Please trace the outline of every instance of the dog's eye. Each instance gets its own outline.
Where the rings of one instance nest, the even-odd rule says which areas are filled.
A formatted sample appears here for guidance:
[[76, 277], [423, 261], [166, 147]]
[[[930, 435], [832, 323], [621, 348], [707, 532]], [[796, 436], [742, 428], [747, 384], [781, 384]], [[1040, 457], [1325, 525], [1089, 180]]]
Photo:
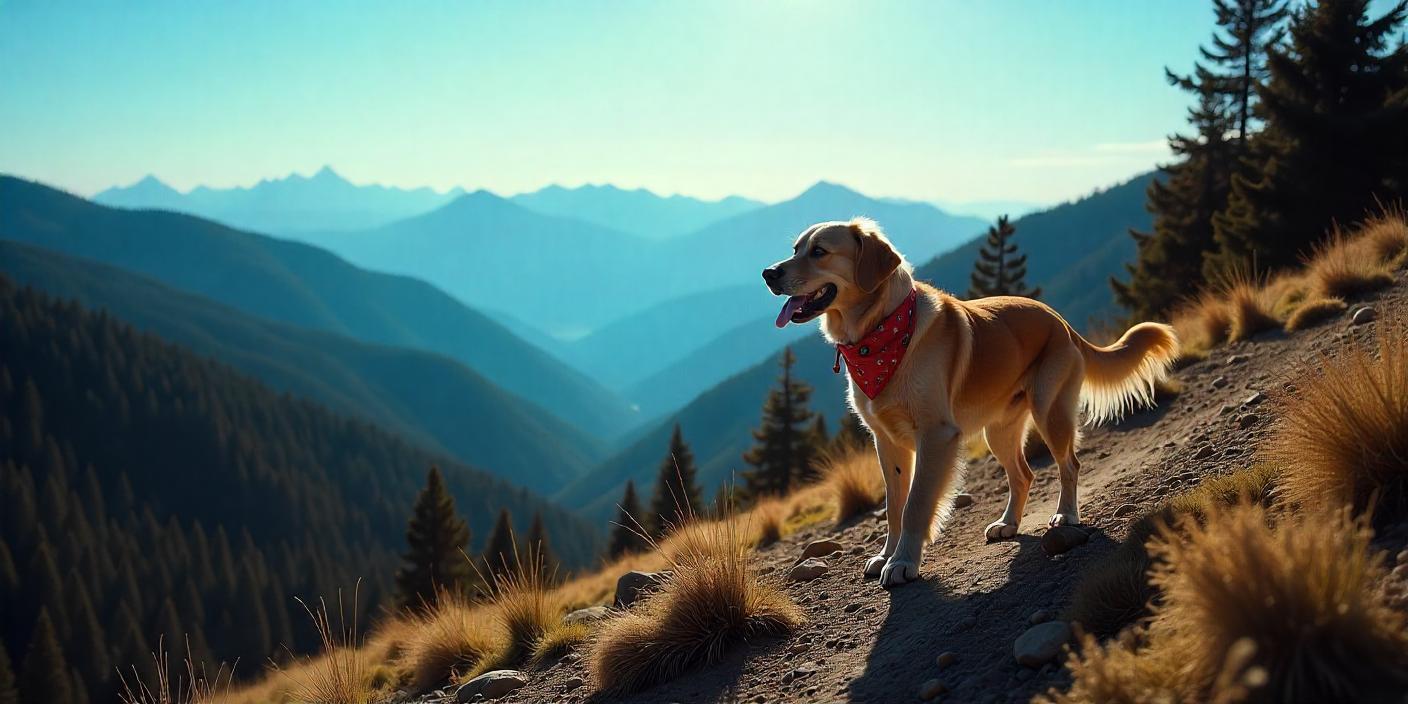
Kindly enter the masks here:
[[821, 257], [825, 255], [826, 251], [820, 247], [813, 247], [810, 253], [812, 257]]

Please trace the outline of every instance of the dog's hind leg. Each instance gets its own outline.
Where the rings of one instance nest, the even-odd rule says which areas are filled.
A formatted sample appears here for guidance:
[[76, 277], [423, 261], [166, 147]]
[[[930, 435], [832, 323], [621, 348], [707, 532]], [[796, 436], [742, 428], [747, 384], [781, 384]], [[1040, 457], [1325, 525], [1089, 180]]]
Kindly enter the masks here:
[[900, 445], [889, 439], [884, 432], [876, 432], [875, 437], [878, 460], [884, 477], [886, 490], [886, 513], [888, 532], [882, 552], [868, 559], [864, 568], [864, 574], [869, 577], [879, 576], [886, 562], [894, 553], [898, 543], [903, 513], [914, 471], [915, 457], [914, 450]]
[[1075, 450], [1079, 409], [1079, 395], [1082, 382], [1082, 374], [1067, 374], [1064, 379], [1055, 380], [1055, 385], [1046, 387], [1057, 391], [1048, 398], [1034, 398], [1033, 418], [1038, 431], [1050, 450], [1059, 467], [1060, 475], [1060, 490], [1057, 509], [1048, 524], [1054, 527], [1063, 524], [1076, 525], [1080, 523], [1077, 489], [1080, 467]]
[[1001, 517], [987, 526], [985, 532], [987, 539], [991, 541], [1014, 537], [1018, 531], [1034, 476], [1024, 453], [1025, 442], [1031, 420], [1030, 412], [1024, 405], [1014, 414], [984, 429], [984, 434], [988, 447], [1005, 470], [1009, 486], [1009, 495], [1006, 507]]

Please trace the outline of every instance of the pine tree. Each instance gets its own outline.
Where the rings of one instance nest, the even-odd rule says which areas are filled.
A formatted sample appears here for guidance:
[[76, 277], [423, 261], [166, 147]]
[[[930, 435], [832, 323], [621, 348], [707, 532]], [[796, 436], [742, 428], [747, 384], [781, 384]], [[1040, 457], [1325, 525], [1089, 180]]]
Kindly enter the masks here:
[[552, 552], [549, 537], [540, 512], [535, 512], [528, 534], [525, 548], [527, 563], [541, 568], [545, 576], [555, 575], [558, 565], [556, 558]]
[[1234, 175], [1228, 209], [1213, 220], [1220, 252], [1204, 271], [1217, 272], [1251, 264], [1262, 270], [1293, 266], [1336, 225], [1350, 226], [1384, 204], [1400, 203], [1408, 196], [1408, 46], [1394, 39], [1405, 19], [1406, 3], [1398, 2], [1379, 18], [1369, 17], [1369, 0], [1325, 0], [1298, 8], [1292, 13], [1288, 45], [1271, 48], [1267, 60], [1269, 80], [1257, 90], [1266, 127], [1251, 140], [1249, 159], [1258, 167], [1256, 173]]
[[628, 480], [624, 495], [619, 506], [618, 516], [612, 529], [608, 547], [608, 555], [614, 559], [626, 554], [645, 550], [649, 545], [638, 532], [643, 529], [643, 516], [633, 480]]
[[1266, 76], [1265, 57], [1268, 49], [1281, 39], [1281, 25], [1288, 14], [1286, 0], [1213, 0], [1215, 15], [1219, 31], [1214, 33], [1211, 47], [1199, 47], [1202, 57], [1213, 65], [1222, 67], [1223, 73], [1208, 76], [1215, 80], [1208, 86], [1222, 97], [1230, 118], [1232, 137], [1239, 146], [1249, 138], [1256, 105], [1256, 88]]
[[403, 565], [396, 575], [400, 604], [411, 609], [436, 604], [439, 589], [459, 590], [469, 583], [471, 570], [463, 552], [468, 549], [470, 534], [466, 522], [457, 515], [454, 500], [446, 487], [439, 469], [433, 465], [428, 472], [425, 486], [418, 496], [406, 531], [407, 551], [403, 556]]
[[487, 571], [487, 576], [492, 582], [493, 576], [505, 575], [517, 569], [519, 563], [511, 516], [507, 508], [503, 508], [500, 512], [490, 533], [482, 558], [483, 563]]
[[800, 483], [809, 483], [819, 478], [820, 474], [819, 466], [831, 448], [831, 437], [824, 416], [819, 412], [814, 414], [813, 421], [801, 446], [803, 456], [799, 463], [799, 473], [796, 479]]
[[697, 470], [692, 452], [683, 439], [681, 427], [677, 422], [672, 432], [668, 452], [659, 465], [655, 490], [650, 509], [651, 529], [655, 535], [660, 536], [683, 524], [703, 508], [696, 478]]
[[1007, 215], [999, 217], [996, 225], [988, 229], [984, 246], [980, 250], [970, 280], [970, 288], [966, 297], [973, 298], [1010, 295], [1037, 298], [1041, 295], [1040, 288], [1028, 290], [1025, 282], [1026, 268], [1026, 255], [1018, 253], [1017, 244], [1011, 240], [1017, 229], [1010, 224]]
[[19, 704], [19, 696], [15, 676], [10, 659], [4, 645], [3, 639], [0, 639], [0, 704]]
[[57, 704], [69, 704], [73, 699], [72, 685], [68, 666], [57, 637], [54, 626], [46, 608], [41, 608], [20, 675], [19, 688], [22, 700], [27, 703], [38, 702]]
[[810, 459], [807, 424], [813, 415], [807, 406], [812, 389], [807, 384], [793, 379], [791, 373], [795, 358], [789, 347], [785, 348], [780, 363], [782, 370], [777, 388], [771, 390], [764, 404], [760, 427], [751, 432], [757, 444], [743, 455], [743, 460], [755, 468], [744, 474], [745, 485], [741, 492], [749, 498], [785, 494], [799, 477], [809, 470], [803, 463]]

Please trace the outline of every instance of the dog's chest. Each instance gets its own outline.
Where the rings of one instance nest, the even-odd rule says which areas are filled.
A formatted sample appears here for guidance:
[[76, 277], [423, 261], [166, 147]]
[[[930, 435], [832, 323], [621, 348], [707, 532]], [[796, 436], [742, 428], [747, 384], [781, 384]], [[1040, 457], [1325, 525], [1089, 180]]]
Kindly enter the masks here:
[[874, 401], [855, 391], [853, 386], [852, 393], [853, 404], [871, 429], [880, 431], [897, 442], [912, 444], [917, 426], [913, 415], [905, 404], [896, 402], [889, 394], [883, 394]]

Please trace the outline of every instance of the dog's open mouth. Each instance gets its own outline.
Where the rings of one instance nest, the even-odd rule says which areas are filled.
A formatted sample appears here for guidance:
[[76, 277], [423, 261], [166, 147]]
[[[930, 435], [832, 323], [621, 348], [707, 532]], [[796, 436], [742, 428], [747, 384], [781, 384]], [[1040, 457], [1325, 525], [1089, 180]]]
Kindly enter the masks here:
[[789, 297], [782, 307], [776, 322], [778, 328], [784, 327], [788, 322], [797, 323], [804, 323], [813, 319], [825, 311], [837, 294], [837, 286], [829, 283], [807, 295]]

